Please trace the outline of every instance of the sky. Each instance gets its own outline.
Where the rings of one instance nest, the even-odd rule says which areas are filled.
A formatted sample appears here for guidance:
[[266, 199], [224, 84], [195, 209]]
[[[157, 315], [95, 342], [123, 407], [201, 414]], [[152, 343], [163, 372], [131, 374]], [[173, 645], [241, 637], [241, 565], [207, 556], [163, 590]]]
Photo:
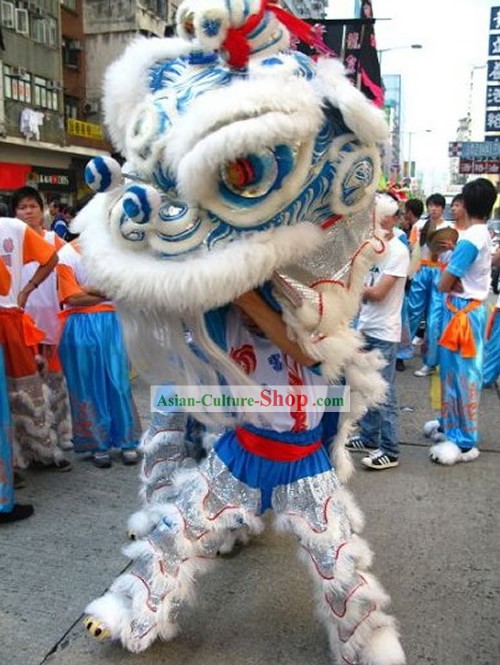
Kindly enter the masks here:
[[[411, 133], [411, 159], [417, 162], [417, 171], [422, 173], [426, 192], [446, 190], [449, 166], [448, 141], [455, 141], [459, 118], [466, 117], [470, 105], [472, 116], [472, 140], [484, 141], [484, 117], [486, 86], [486, 64], [488, 57], [488, 42], [490, 7], [500, 5], [500, 0], [372, 0], [375, 18], [379, 19], [376, 28], [377, 49], [393, 49], [382, 54], [382, 74], [400, 74], [402, 78], [402, 109], [401, 130], [403, 134], [402, 158], [407, 160]], [[347, 18], [353, 16], [354, 0], [330, 0], [328, 18]], [[423, 49], [397, 48], [411, 44], [421, 44]]]

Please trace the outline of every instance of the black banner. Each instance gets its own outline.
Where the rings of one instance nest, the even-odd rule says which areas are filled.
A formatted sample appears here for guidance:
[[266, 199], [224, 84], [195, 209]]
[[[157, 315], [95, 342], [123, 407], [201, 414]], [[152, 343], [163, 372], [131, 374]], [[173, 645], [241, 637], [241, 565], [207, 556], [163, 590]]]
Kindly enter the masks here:
[[[348, 76], [356, 87], [378, 106], [383, 108], [383, 89], [381, 83], [380, 67], [375, 42], [374, 26], [375, 20], [365, 15], [371, 11], [371, 3], [364, 2], [361, 10], [364, 18], [354, 19], [306, 19], [308, 23], [321, 26], [323, 39], [325, 43], [344, 64]], [[300, 43], [298, 48], [312, 57], [316, 55], [308, 46]]]

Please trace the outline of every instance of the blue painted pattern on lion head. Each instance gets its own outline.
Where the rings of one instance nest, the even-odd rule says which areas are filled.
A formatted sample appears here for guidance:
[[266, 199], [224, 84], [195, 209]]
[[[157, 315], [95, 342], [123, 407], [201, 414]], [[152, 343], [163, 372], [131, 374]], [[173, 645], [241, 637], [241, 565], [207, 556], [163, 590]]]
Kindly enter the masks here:
[[379, 179], [379, 153], [377, 145], [386, 138], [386, 127], [381, 112], [370, 104], [348, 81], [339, 62], [331, 58], [320, 58], [317, 62], [290, 48], [287, 30], [267, 11], [248, 37], [251, 52], [248, 64], [243, 70], [229, 66], [222, 43], [229, 26], [243, 26], [257, 0], [239, 2], [207, 3], [208, 11], [197, 10], [203, 3], [183, 3], [179, 9], [179, 38], [160, 40], [140, 40], [132, 44], [107, 73], [104, 102], [107, 125], [114, 143], [126, 160], [122, 167], [108, 158], [97, 158], [87, 169], [89, 186], [104, 194], [103, 205], [113, 241], [124, 251], [139, 252], [156, 261], [184, 262], [210, 253], [238, 239], [276, 228], [292, 227], [306, 220], [322, 228], [333, 218], [351, 215], [369, 206]]

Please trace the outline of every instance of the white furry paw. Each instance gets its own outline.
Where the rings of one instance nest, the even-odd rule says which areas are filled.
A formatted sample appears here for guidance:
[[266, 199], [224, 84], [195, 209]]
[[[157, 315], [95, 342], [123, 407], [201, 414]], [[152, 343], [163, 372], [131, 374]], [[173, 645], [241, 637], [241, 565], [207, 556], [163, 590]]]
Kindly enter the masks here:
[[454, 465], [459, 461], [462, 454], [460, 448], [454, 443], [450, 441], [444, 441], [430, 448], [429, 454], [432, 461], [444, 465]]
[[127, 523], [127, 535], [130, 540], [137, 540], [144, 537], [152, 531], [156, 523], [146, 510], [141, 510], [131, 515]]
[[459, 461], [465, 463], [470, 462], [475, 460], [479, 457], [480, 453], [479, 449], [475, 447], [472, 448], [466, 452], [461, 452]]
[[83, 621], [85, 627], [88, 633], [94, 638], [100, 641], [104, 641], [110, 639], [111, 635], [109, 630], [105, 624], [94, 616], [86, 616]]
[[434, 433], [438, 430], [439, 430], [440, 424], [439, 420], [435, 419], [427, 421], [424, 425], [423, 430], [423, 435], [427, 438], [432, 438]]
[[405, 655], [400, 643], [396, 630], [390, 626], [383, 626], [374, 630], [369, 640], [362, 650], [360, 656], [360, 665], [405, 665], [406, 661]]

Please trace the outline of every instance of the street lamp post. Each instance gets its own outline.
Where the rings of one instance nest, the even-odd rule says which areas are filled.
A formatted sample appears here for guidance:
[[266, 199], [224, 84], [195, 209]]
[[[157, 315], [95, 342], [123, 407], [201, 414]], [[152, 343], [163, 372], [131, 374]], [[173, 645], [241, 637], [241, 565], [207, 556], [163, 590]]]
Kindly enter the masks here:
[[410, 44], [408, 45], [404, 45], [391, 47], [380, 49], [377, 52], [378, 54], [380, 70], [382, 70], [382, 58], [384, 53], [391, 51], [405, 49], [421, 49], [424, 47], [420, 44]]
[[424, 130], [417, 130], [405, 132], [408, 136], [408, 168], [409, 174], [408, 172], [409, 177], [413, 177], [412, 174], [412, 136], [416, 134], [422, 134], [426, 133], [427, 134], [433, 131], [430, 129], [426, 129]]

